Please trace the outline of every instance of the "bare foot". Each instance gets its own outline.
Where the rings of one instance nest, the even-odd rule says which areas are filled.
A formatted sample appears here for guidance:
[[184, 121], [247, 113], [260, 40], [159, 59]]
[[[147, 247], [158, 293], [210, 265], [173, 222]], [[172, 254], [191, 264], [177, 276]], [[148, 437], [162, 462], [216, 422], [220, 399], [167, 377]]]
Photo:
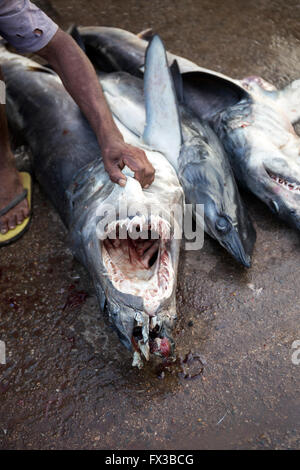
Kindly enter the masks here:
[[[12, 164], [4, 168], [0, 168], [0, 210], [7, 206], [11, 201], [23, 191], [22, 183], [18, 172]], [[0, 218], [0, 231], [3, 235], [9, 230], [15, 228], [17, 224], [21, 224], [29, 215], [30, 210], [29, 209], [27, 200], [25, 199]]]

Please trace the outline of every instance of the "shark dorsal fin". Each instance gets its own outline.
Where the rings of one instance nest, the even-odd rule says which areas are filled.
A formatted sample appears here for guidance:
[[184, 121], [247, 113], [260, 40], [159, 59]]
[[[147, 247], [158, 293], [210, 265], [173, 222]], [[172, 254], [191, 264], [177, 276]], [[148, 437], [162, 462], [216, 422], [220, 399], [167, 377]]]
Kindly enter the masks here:
[[146, 123], [143, 136], [144, 142], [149, 146], [163, 153], [172, 165], [176, 168], [182, 142], [181, 127], [179, 113], [174, 85], [168, 65], [164, 45], [157, 34], [152, 39], [147, 49], [146, 54], [144, 82], [144, 90], [146, 114]]

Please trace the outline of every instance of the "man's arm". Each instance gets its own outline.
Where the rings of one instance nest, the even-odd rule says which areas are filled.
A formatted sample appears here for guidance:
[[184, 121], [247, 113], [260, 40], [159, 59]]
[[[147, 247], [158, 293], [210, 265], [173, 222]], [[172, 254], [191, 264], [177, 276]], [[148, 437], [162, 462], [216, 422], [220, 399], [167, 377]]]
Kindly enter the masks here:
[[126, 164], [135, 174], [135, 178], [141, 183], [142, 187], [147, 187], [153, 182], [155, 170], [142, 150], [125, 143], [122, 136], [114, 122], [93, 66], [87, 57], [72, 38], [59, 29], [47, 45], [36, 53], [47, 60], [60, 77], [65, 87], [88, 120], [97, 137], [105, 167], [112, 181], [124, 186], [126, 182], [126, 177], [121, 171]]

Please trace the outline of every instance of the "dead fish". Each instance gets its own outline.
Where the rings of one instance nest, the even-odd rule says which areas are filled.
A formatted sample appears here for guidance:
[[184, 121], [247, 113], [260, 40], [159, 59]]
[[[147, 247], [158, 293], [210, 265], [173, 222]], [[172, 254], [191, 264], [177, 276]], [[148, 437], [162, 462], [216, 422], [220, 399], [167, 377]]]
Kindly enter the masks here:
[[[87, 269], [93, 281], [101, 310], [105, 311], [123, 343], [133, 354], [133, 365], [142, 366], [142, 359], [148, 360], [151, 353], [166, 356], [173, 353], [174, 345], [171, 332], [177, 317], [175, 296], [177, 277], [177, 270], [181, 239], [174, 236], [175, 230], [181, 227], [183, 208], [183, 193], [175, 171], [164, 156], [149, 139], [148, 147], [120, 122], [116, 121], [127, 143], [143, 148], [156, 171], [155, 182], [147, 189], [143, 189], [128, 168], [123, 169], [128, 179], [125, 187], [112, 183], [104, 167], [96, 137], [89, 125], [55, 73], [25, 57], [13, 54], [0, 47], [0, 62], [7, 84], [7, 111], [9, 122], [14, 132], [21, 134], [32, 151], [34, 171], [37, 179], [58, 211], [69, 232], [71, 247], [75, 255]], [[136, 207], [137, 201], [146, 211], [138, 213], [123, 213], [119, 207]], [[172, 114], [166, 110], [164, 119], [172, 121]], [[180, 136], [180, 126], [171, 134]], [[180, 209], [170, 216], [173, 206]], [[161, 134], [167, 142], [171, 136]], [[155, 213], [152, 209], [158, 207], [159, 211]]]

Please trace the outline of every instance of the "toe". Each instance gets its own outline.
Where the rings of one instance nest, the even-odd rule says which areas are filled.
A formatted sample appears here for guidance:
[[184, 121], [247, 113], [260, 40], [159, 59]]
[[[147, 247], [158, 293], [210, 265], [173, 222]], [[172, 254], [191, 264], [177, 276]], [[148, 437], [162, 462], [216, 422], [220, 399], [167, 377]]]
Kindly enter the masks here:
[[8, 225], [9, 229], [11, 230], [15, 228], [17, 223], [17, 221], [16, 214], [13, 214], [9, 216]]
[[0, 230], [1, 234], [3, 234], [7, 233], [8, 229], [7, 221], [6, 219], [2, 219], [1, 221], [0, 219]]
[[30, 213], [30, 211], [27, 200], [23, 202], [25, 202], [25, 208], [24, 206], [22, 213], [23, 211], [23, 215], [24, 219], [28, 217], [29, 217]]
[[23, 222], [25, 218], [24, 214], [24, 210], [23, 212], [22, 210], [18, 212], [16, 216], [17, 222], [18, 226], [19, 225]]

